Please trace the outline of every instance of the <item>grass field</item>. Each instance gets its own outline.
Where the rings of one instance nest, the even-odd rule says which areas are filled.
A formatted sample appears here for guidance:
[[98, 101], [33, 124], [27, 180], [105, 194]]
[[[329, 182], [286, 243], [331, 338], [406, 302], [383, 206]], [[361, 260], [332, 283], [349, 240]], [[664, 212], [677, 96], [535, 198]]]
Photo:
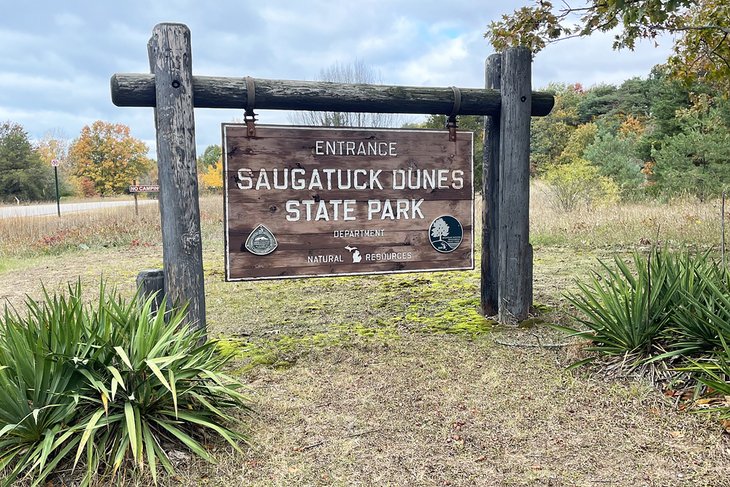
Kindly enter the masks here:
[[[546, 322], [566, 322], [570, 313], [562, 293], [573, 288], [575, 278], [585, 276], [602, 258], [659, 243], [678, 247], [719, 248], [720, 203], [683, 201], [660, 205], [634, 204], [562, 214], [554, 211], [542, 186], [532, 187], [532, 238], [535, 261], [535, 316], [521, 327], [504, 328], [478, 315], [479, 279], [478, 271], [235, 283], [223, 283], [222, 198], [206, 197], [201, 200], [209, 335], [225, 339], [224, 346], [237, 353], [234, 372], [249, 382], [258, 413], [250, 428], [254, 445], [242, 456], [218, 444], [210, 444], [220, 464], [206, 465], [179, 451], [170, 452], [179, 470], [178, 477], [164, 479], [166, 485], [464, 485], [580, 485], [729, 486], [730, 439], [716, 420], [683, 411], [686, 405], [639, 381], [608, 378], [588, 370], [565, 372], [565, 367], [584, 353], [581, 348], [547, 326]], [[57, 291], [69, 280], [81, 279], [92, 290], [102, 277], [130, 295], [137, 271], [162, 266], [158, 217], [154, 208], [142, 208], [139, 220], [129, 208], [57, 219], [0, 220], [0, 298], [20, 307], [25, 294], [39, 296], [42, 284]], [[148, 485], [149, 478], [127, 471], [122, 481], [126, 485]], [[74, 473], [63, 471], [57, 483], [73, 483]]]

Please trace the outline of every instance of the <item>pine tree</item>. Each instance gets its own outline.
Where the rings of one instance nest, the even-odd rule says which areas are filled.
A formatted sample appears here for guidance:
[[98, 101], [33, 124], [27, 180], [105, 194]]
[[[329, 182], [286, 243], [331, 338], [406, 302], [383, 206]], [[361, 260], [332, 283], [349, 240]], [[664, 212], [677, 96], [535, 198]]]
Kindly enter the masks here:
[[0, 125], [0, 199], [7, 201], [20, 200], [37, 200], [50, 199], [54, 196], [51, 189], [52, 183], [51, 167], [43, 164], [38, 154], [34, 149], [28, 137], [27, 133], [21, 125], [10, 122], [5, 122]]

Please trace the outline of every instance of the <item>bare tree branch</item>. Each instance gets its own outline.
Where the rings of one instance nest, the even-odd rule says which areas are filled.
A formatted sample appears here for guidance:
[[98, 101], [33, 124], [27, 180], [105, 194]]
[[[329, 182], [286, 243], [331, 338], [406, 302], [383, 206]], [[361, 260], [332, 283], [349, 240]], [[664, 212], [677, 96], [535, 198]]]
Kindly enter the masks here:
[[[350, 127], [394, 127], [400, 125], [400, 118], [397, 114], [377, 113], [325, 112], [317, 111], [300, 111], [292, 114], [289, 118], [292, 123], [311, 126]], [[376, 84], [381, 82], [380, 77], [373, 69], [362, 61], [357, 59], [349, 64], [337, 63], [320, 71], [319, 80], [331, 82], [359, 84]]]

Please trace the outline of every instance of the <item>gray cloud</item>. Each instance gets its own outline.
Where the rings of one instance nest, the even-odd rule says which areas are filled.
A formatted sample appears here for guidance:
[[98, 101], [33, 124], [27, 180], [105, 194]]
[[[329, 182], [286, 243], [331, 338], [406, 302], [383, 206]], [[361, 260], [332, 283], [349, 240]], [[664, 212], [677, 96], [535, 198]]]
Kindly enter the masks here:
[[[133, 135], [149, 143], [155, 140], [152, 109], [117, 108], [110, 103], [109, 78], [114, 72], [148, 72], [147, 41], [155, 24], [167, 21], [186, 23], [192, 31], [193, 65], [195, 74], [288, 79], [315, 79], [320, 71], [336, 62], [349, 62], [360, 59], [377, 71], [385, 84], [478, 87], [483, 86], [483, 61], [493, 51], [482, 36], [489, 22], [523, 4], [517, 1], [493, 2], [416, 0], [300, 1], [268, 0], [264, 2], [221, 0], [214, 2], [182, 0], [173, 3], [130, 0], [122, 4], [90, 1], [62, 2], [36, 1], [32, 10], [20, 2], [5, 4], [0, 22], [0, 120], [11, 120], [23, 124], [33, 138], [40, 138], [47, 130], [59, 129], [74, 138], [83, 126], [99, 119], [130, 125]], [[659, 50], [642, 44], [636, 52], [612, 52], [610, 35], [568, 41], [551, 46], [537, 56], [533, 68], [534, 86], [541, 87], [551, 82], [616, 83], [633, 76], [646, 76], [653, 65], [665, 60], [669, 52], [669, 40]], [[198, 147], [220, 142], [220, 124], [242, 116], [240, 110], [195, 110]], [[289, 114], [263, 110], [260, 118], [263, 123], [288, 123]]]

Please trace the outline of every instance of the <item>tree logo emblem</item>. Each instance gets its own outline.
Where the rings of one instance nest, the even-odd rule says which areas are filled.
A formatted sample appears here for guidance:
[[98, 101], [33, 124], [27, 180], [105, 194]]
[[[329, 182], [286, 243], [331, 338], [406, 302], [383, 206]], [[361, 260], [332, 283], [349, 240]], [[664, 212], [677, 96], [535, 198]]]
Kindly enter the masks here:
[[429, 239], [432, 246], [435, 250], [441, 253], [450, 253], [457, 249], [463, 240], [463, 228], [461, 224], [455, 217], [448, 215], [442, 215], [434, 220], [429, 227]]
[[278, 243], [274, 235], [267, 227], [261, 224], [254, 229], [248, 237], [245, 243], [245, 248], [255, 255], [262, 256], [267, 255], [274, 251], [277, 247]]

